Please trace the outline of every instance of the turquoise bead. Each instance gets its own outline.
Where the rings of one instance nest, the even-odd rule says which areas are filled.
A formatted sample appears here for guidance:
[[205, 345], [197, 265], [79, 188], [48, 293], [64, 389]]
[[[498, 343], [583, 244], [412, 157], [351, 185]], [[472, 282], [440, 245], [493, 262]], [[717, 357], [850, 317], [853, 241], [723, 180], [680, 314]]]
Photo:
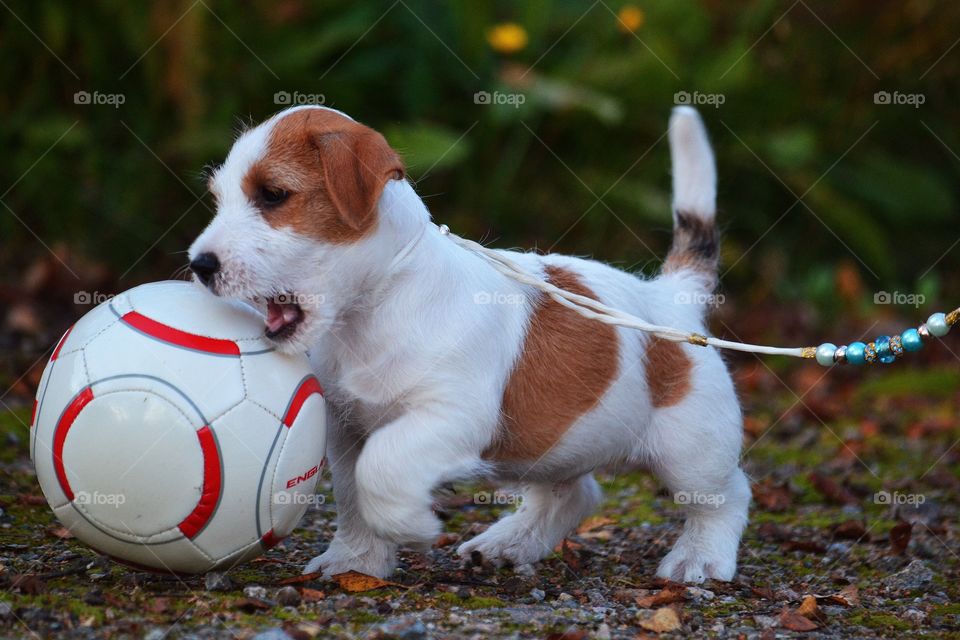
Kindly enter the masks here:
[[949, 333], [950, 327], [946, 320], [946, 317], [944, 313], [935, 313], [929, 317], [926, 323], [928, 329], [932, 336], [941, 337]]
[[916, 328], [911, 328], [904, 331], [901, 335], [901, 339], [904, 350], [908, 352], [915, 352], [920, 350], [923, 345], [922, 339]]
[[863, 365], [866, 361], [865, 354], [866, 344], [858, 341], [848, 345], [845, 353], [847, 362], [853, 365]]
[[823, 343], [816, 349], [816, 359], [818, 363], [823, 366], [830, 366], [834, 364], [834, 357], [837, 347], [831, 343]]
[[896, 358], [892, 350], [890, 336], [878, 336], [874, 341], [877, 359], [884, 364], [889, 364], [894, 362]]

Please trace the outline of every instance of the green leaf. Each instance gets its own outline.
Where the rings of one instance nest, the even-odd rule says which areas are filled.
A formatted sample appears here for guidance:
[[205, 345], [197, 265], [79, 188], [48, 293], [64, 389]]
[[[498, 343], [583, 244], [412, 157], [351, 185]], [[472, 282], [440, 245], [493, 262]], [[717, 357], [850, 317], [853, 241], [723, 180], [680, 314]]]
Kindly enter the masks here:
[[470, 149], [469, 137], [451, 129], [428, 124], [388, 127], [384, 134], [391, 146], [401, 154], [407, 167], [417, 171], [421, 174], [455, 166], [468, 156]]

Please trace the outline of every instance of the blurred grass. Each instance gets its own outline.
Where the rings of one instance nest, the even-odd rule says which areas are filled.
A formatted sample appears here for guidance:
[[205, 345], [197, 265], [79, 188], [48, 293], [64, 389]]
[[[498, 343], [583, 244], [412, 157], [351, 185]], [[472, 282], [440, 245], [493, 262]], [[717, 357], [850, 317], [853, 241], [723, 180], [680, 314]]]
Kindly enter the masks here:
[[[312, 94], [381, 130], [403, 153], [434, 216], [467, 236], [492, 238], [498, 244], [589, 254], [632, 269], [653, 269], [669, 243], [669, 157], [663, 133], [677, 92], [723, 95], [721, 106], [701, 105], [717, 149], [728, 289], [755, 287], [782, 299], [813, 299], [828, 307], [844, 294], [837, 282], [837, 264], [853, 264], [867, 298], [874, 290], [928, 291], [928, 303], [959, 293], [960, 252], [948, 252], [957, 236], [960, 135], [955, 128], [960, 53], [954, 48], [960, 4], [845, 0], [829, 4], [685, 2], [483, 2], [461, 3], [280, 0], [129, 3], [39, 0], [0, 11], [0, 44], [8, 63], [0, 67], [0, 141], [6, 154], [0, 170], [0, 194], [12, 213], [0, 207], [1, 271], [12, 274], [60, 240], [110, 265], [118, 275], [137, 264], [119, 286], [168, 276], [183, 262], [180, 253], [212, 215], [201, 177], [203, 166], [222, 161], [238, 128], [280, 109], [275, 93]], [[518, 51], [497, 52], [486, 39], [489, 29], [506, 21], [520, 25], [528, 39]], [[874, 104], [876, 91], [924, 94], [921, 107]], [[74, 104], [76, 91], [123, 94], [121, 106]], [[478, 91], [523, 95], [520, 106], [475, 104]], [[615, 15], [627, 5], [641, 11], [642, 25], [627, 33]]]

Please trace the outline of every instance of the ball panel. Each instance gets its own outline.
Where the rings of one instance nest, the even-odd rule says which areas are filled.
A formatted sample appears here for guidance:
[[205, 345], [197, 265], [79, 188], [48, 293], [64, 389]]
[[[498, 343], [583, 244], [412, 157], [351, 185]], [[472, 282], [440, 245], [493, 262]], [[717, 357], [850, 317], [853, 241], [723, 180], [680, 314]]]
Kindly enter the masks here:
[[215, 338], [231, 340], [252, 340], [264, 343], [264, 347], [268, 346], [263, 338], [264, 328], [263, 319], [257, 311], [244, 303], [215, 296], [195, 283], [179, 281], [166, 281], [139, 286], [124, 293], [131, 309], [158, 322], [175, 327], [179, 330]]
[[[60, 424], [54, 450], [56, 460], [57, 444], [62, 442], [63, 469], [78, 509], [96, 526], [126, 540], [152, 540], [154, 536], [176, 529], [202, 506], [206, 507], [211, 499], [205, 496], [210, 478], [209, 459], [192, 419], [178, 407], [155, 392], [139, 390], [115, 391], [101, 395], [95, 384], [90, 400], [77, 415], [71, 426]], [[212, 457], [215, 464], [214, 475], [219, 477], [219, 460], [214, 450]]]
[[271, 412], [278, 418], [282, 419], [289, 409], [293, 396], [293, 390], [298, 389], [310, 370], [305, 357], [299, 354], [268, 353], [261, 355], [242, 356], [247, 398], [259, 404]]
[[64, 354], [68, 354], [83, 348], [87, 343], [116, 322], [117, 320], [110, 308], [110, 301], [108, 300], [96, 306], [82, 317], [72, 326], [68, 328], [55, 347], [51, 355], [51, 360], [55, 360]]
[[216, 561], [212, 569], [223, 571], [231, 569], [261, 555], [264, 551], [259, 542], [255, 541], [223, 558]]
[[200, 550], [187, 539], [180, 535], [164, 542], [146, 543], [132, 542], [118, 538], [93, 526], [77, 509], [74, 504], [69, 503], [53, 509], [55, 514], [61, 523], [79, 539], [101, 553], [124, 561], [165, 572], [198, 573], [209, 570], [213, 566], [215, 561]]
[[[296, 410], [290, 426], [285, 428], [273, 481], [271, 505], [271, 527], [275, 536], [281, 538], [290, 534], [310, 504], [315, 501], [315, 488], [323, 469], [325, 450], [325, 410], [323, 396], [318, 392], [310, 392], [297, 407], [298, 400], [290, 405]], [[313, 388], [312, 382], [307, 381], [297, 389], [300, 395], [295, 393], [294, 398], [302, 397], [303, 390]]]
[[211, 428], [216, 436], [223, 461], [223, 493], [217, 510], [206, 527], [194, 540], [195, 544], [213, 557], [223, 557], [235, 552], [238, 548], [256, 542], [260, 536], [257, 530], [258, 513], [257, 494], [258, 484], [264, 468], [270, 464], [271, 447], [280, 421], [256, 405], [245, 401], [213, 421]]
[[41, 488], [48, 501], [54, 506], [69, 502], [58, 482], [53, 462], [54, 438], [57, 424], [72, 401], [88, 384], [83, 351], [76, 351], [68, 354], [61, 353], [57, 359], [49, 362], [43, 375], [48, 378], [47, 384], [41, 388], [37, 411], [32, 431], [34, 464]]
[[[175, 347], [159, 340], [149, 338], [128, 324], [121, 322], [111, 327], [87, 345], [84, 349], [91, 379], [96, 380], [109, 379], [119, 375], [139, 374], [144, 377], [141, 383], [148, 389], [159, 386], [172, 386], [188, 397], [202, 416], [201, 422], [206, 424], [240, 402], [245, 394], [239, 358], [216, 355]], [[151, 376], [157, 382], [148, 382]]]

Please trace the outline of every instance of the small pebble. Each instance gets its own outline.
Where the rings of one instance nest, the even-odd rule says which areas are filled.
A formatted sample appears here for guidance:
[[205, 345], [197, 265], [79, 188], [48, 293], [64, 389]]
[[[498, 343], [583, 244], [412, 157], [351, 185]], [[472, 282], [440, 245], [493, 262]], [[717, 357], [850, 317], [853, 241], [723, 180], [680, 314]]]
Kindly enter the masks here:
[[250, 585], [243, 589], [244, 596], [250, 598], [264, 600], [268, 598], [267, 588], [257, 585]]
[[276, 598], [278, 603], [283, 606], [288, 606], [295, 607], [299, 605], [301, 601], [301, 596], [297, 589], [288, 585], [278, 590]]
[[908, 564], [906, 568], [883, 579], [883, 584], [890, 588], [911, 590], [918, 589], [931, 582], [934, 578], [934, 572], [921, 560], [915, 559]]
[[252, 640], [292, 640], [290, 635], [286, 633], [283, 629], [277, 628], [270, 628], [259, 633], [253, 636]]
[[545, 599], [546, 595], [544, 591], [537, 588], [533, 588], [530, 592], [531, 597], [536, 601], [541, 602]]
[[709, 590], [697, 587], [688, 587], [687, 592], [690, 596], [690, 597], [696, 601], [703, 600], [712, 600], [715, 596], [714, 592]]
[[233, 589], [234, 587], [232, 580], [226, 574], [219, 572], [210, 572], [205, 575], [204, 581], [206, 590], [211, 591], [227, 591]]
[[11, 603], [3, 601], [0, 601], [0, 619], [6, 619], [10, 617], [13, 613], [13, 609]]
[[903, 618], [909, 621], [915, 625], [919, 625], [923, 623], [927, 618], [927, 614], [919, 610], [914, 608], [908, 609], [902, 614]]
[[568, 602], [574, 600], [574, 597], [570, 594], [565, 592], [561, 592], [558, 597], [558, 600], [562, 602]]
[[159, 628], [155, 628], [147, 632], [144, 636], [144, 640], [162, 640], [167, 637], [167, 631]]
[[380, 626], [382, 635], [391, 638], [397, 638], [401, 640], [421, 640], [427, 636], [427, 630], [423, 622], [419, 619], [413, 620], [406, 620], [402, 619], [400, 620], [386, 623]]

